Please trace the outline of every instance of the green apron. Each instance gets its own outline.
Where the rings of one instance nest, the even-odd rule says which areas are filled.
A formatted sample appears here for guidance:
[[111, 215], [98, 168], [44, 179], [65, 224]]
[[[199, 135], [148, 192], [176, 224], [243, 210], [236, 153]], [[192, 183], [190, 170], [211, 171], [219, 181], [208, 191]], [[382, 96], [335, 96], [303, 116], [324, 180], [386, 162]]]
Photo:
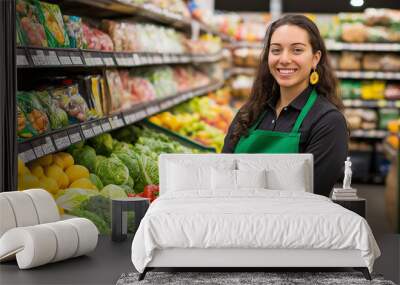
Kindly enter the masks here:
[[298, 131], [304, 119], [316, 101], [317, 93], [313, 90], [305, 105], [302, 109], [297, 119], [293, 128], [290, 133], [262, 130], [258, 130], [257, 128], [264, 118], [266, 113], [265, 111], [250, 129], [248, 137], [241, 137], [235, 148], [234, 153], [299, 153], [300, 135], [302, 135]]

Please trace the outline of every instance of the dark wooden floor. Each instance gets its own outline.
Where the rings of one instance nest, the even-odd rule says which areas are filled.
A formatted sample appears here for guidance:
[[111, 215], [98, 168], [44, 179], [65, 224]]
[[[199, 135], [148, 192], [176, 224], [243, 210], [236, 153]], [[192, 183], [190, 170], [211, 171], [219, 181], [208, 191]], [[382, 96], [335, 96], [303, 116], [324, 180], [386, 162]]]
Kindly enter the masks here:
[[[121, 274], [125, 272], [130, 272], [134, 271], [130, 256], [131, 239], [121, 243], [112, 243], [109, 236], [101, 236], [96, 250], [87, 256], [80, 257], [28, 270], [19, 270], [15, 262], [4, 263], [0, 265], [0, 285], [23, 284], [32, 284], [36, 285], [51, 284], [115, 284]], [[357, 187], [359, 191], [359, 195], [367, 199], [368, 206], [367, 211], [367, 219], [379, 244], [382, 254], [375, 264], [374, 272], [384, 274], [385, 278], [393, 281], [398, 284], [400, 283], [400, 265], [399, 261], [400, 257], [400, 235], [396, 235], [391, 233], [385, 219], [383, 196], [384, 188], [380, 186], [361, 185]]]

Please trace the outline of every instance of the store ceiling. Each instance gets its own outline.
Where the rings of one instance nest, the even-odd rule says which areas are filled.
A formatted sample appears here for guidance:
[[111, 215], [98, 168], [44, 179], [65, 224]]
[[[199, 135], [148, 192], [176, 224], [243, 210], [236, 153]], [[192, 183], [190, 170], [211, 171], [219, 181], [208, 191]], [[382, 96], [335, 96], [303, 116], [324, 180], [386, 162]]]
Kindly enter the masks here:
[[[400, 0], [365, 0], [364, 6], [360, 7], [352, 7], [350, 4], [350, 0], [322, 1], [314, 0], [282, 0], [283, 12], [299, 12], [322, 13], [354, 12], [362, 11], [366, 8], [372, 7], [375, 8], [385, 8], [400, 9]], [[243, 11], [256, 11], [265, 12], [269, 11], [270, 0], [245, 0], [245, 6], [242, 0], [215, 0], [215, 10], [236, 11], [236, 12]]]

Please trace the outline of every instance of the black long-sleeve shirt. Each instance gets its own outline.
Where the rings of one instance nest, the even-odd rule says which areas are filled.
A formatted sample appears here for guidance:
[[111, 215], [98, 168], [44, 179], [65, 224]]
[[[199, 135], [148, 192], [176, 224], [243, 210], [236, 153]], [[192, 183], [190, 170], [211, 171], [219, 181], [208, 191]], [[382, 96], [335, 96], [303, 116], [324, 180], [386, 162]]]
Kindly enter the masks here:
[[[299, 149], [300, 153], [309, 153], [313, 154], [314, 160], [314, 193], [322, 195], [329, 196], [334, 184], [340, 176], [348, 150], [348, 132], [345, 118], [339, 110], [323, 96], [318, 96], [313, 106], [303, 121], [299, 131], [301, 133]], [[284, 132], [291, 132], [296, 120], [312, 91], [312, 86], [307, 88], [286, 107], [281, 112], [277, 119], [275, 108], [279, 96], [271, 97], [267, 103], [267, 114], [257, 129]], [[236, 145], [231, 141], [232, 128], [236, 121], [235, 117], [227, 133], [222, 151], [224, 153], [233, 153]]]

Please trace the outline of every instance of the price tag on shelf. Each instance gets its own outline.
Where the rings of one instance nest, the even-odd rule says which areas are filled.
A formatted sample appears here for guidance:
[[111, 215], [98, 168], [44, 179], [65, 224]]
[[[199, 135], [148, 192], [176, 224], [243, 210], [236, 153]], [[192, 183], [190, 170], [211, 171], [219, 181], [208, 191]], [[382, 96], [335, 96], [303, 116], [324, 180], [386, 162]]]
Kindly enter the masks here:
[[18, 48], [16, 54], [17, 67], [18, 66], [28, 66], [29, 64], [29, 62], [24, 49]]
[[95, 135], [92, 128], [90, 123], [86, 123], [88, 124], [81, 125], [81, 129], [85, 139], [88, 139], [95, 136]]
[[94, 52], [83, 52], [83, 56], [86, 64], [88, 66], [100, 66], [104, 65], [104, 64], [100, 55]]
[[114, 116], [109, 118], [109, 121], [111, 125], [112, 129], [120, 128], [120, 127], [124, 126], [124, 123], [122, 115], [116, 115]]
[[61, 150], [66, 148], [71, 145], [71, 144], [68, 133], [67, 131], [61, 131], [63, 132], [56, 133], [52, 135], [53, 140], [57, 150]]
[[52, 50], [48, 51], [47, 55], [47, 59], [48, 65], [55, 66], [60, 65], [60, 62], [57, 55], [55, 51], [50, 51]]
[[112, 129], [110, 123], [108, 119], [103, 119], [101, 122], [101, 126], [103, 130], [103, 132], [107, 132], [111, 130]]
[[136, 65], [141, 65], [142, 63], [141, 64], [141, 59], [139, 55], [135, 53], [134, 55], [133, 53], [133, 58], [135, 66]]
[[125, 63], [124, 57], [123, 57], [120, 55], [116, 55], [115, 58], [118, 66], [126, 66]]
[[34, 152], [30, 143], [28, 142], [22, 142], [18, 144], [18, 155], [21, 160], [25, 163], [33, 160], [37, 158], [37, 157]]
[[39, 138], [31, 141], [31, 143], [33, 150], [36, 155], [36, 157], [41, 157], [45, 155], [45, 154], [42, 148], [42, 145], [46, 143], [45, 139], [43, 138]]
[[99, 134], [103, 133], [103, 130], [100, 123], [96, 122], [92, 123], [92, 129], [95, 135], [99, 135]]
[[49, 154], [55, 152], [55, 148], [53, 143], [50, 137], [45, 137], [45, 144], [42, 144], [42, 149], [44, 153], [45, 154]]
[[82, 141], [81, 131], [79, 127], [73, 127], [75, 128], [70, 128], [68, 131], [69, 138], [72, 145], [73, 144]]
[[29, 49], [33, 63], [36, 66], [42, 66], [47, 65], [47, 64], [44, 52], [43, 50]]
[[386, 100], [378, 100], [377, 102], [377, 106], [381, 108], [384, 107], [386, 107], [388, 105]]
[[57, 51], [57, 53], [56, 53], [61, 64], [61, 65], [65, 65], [68, 66], [73, 65], [73, 63], [69, 54], [69, 51], [65, 51], [61, 50], [62, 51]]
[[127, 124], [131, 124], [136, 121], [136, 114], [134, 113], [124, 113], [124, 119], [126, 123]]
[[103, 54], [103, 58], [102, 58], [105, 65], [108, 66], [115, 66], [115, 61], [114, 63], [113, 55], [110, 53], [105, 53], [107, 54]]
[[147, 117], [148, 115], [144, 109], [137, 111], [135, 117], [136, 115], [136, 120], [139, 121]]
[[157, 105], [152, 105], [154, 106], [150, 106], [146, 108], [146, 112], [149, 116], [152, 115], [153, 115], [159, 112], [160, 111], [160, 107]]
[[79, 52], [70, 52], [69, 55], [70, 58], [72, 63], [74, 64], [72, 65], [83, 65], [83, 62], [81, 56]]

